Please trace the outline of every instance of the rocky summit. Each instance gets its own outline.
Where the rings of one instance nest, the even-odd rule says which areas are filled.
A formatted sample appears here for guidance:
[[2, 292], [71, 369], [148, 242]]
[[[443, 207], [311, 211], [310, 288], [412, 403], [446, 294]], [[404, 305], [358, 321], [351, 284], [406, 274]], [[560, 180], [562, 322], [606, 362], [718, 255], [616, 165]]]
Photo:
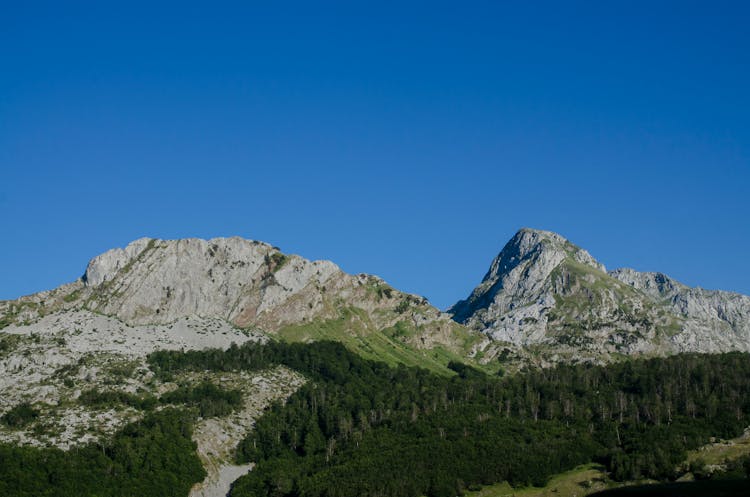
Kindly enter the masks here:
[[[238, 341], [248, 334], [273, 335], [296, 342], [325, 338], [343, 341], [366, 356], [387, 360], [442, 368], [450, 359], [466, 356], [481, 337], [468, 332], [422, 297], [398, 291], [376, 276], [347, 274], [331, 261], [311, 261], [295, 255], [284, 254], [277, 248], [262, 242], [233, 238], [164, 240], [143, 238], [93, 258], [79, 280], [50, 291], [0, 303], [0, 326], [10, 326], [7, 331], [25, 329], [43, 332], [51, 314], [67, 322], [66, 316], [76, 312], [85, 317], [84, 322], [105, 320], [109, 326], [98, 325], [98, 331], [132, 327], [172, 326], [175, 331], [187, 329], [179, 323], [212, 320], [237, 331]], [[438, 357], [425, 351], [440, 348]]]
[[398, 291], [376, 276], [347, 274], [331, 261], [311, 261], [259, 241], [231, 238], [166, 240], [143, 238], [92, 258], [80, 279], [52, 290], [0, 303], [0, 329], [9, 334], [46, 336], [57, 333], [71, 347], [86, 351], [92, 348], [142, 356], [158, 348], [198, 348], [272, 337], [290, 341], [330, 339], [342, 342], [365, 357], [441, 370], [453, 359], [495, 368], [499, 361], [543, 365], [564, 361], [606, 362], [627, 355], [663, 355], [688, 351], [709, 352], [750, 349], [750, 298], [736, 293], [689, 288], [661, 273], [643, 273], [628, 269], [607, 270], [595, 258], [557, 233], [524, 228], [517, 232], [493, 260], [488, 271], [473, 293], [443, 313], [424, 298]]
[[642, 273], [629, 269], [608, 270], [587, 252], [555, 233], [523, 228], [505, 246], [492, 262], [489, 271], [468, 298], [457, 303], [450, 310], [455, 320], [500, 342], [505, 342], [544, 362], [566, 360], [610, 360], [625, 354], [658, 355], [690, 351], [715, 352], [734, 350], [750, 350], [750, 298], [738, 294], [687, 287], [660, 273]]
[[421, 297], [397, 291], [375, 275], [348, 275], [332, 262], [307, 260], [261, 242], [235, 238], [164, 240], [144, 238], [92, 258], [80, 279], [51, 290], [0, 303], [0, 418], [17, 408], [33, 414], [35, 421], [21, 427], [0, 422], [0, 444], [68, 448], [111, 440], [115, 433], [145, 416], [136, 399], [161, 397], [164, 393], [205, 383], [239, 392], [244, 400], [232, 414], [198, 420], [192, 437], [207, 477], [194, 487], [190, 497], [215, 497], [227, 495], [231, 482], [251, 466], [234, 464], [237, 443], [252, 430], [256, 420], [272, 402], [289, 397], [306, 379], [284, 367], [251, 373], [205, 372], [170, 378], [157, 377], [147, 361], [148, 354], [161, 350], [227, 349], [247, 342], [337, 340], [363, 356], [394, 364], [417, 365], [447, 375], [450, 360], [472, 361], [473, 351], [489, 341], [484, 335], [467, 330]]

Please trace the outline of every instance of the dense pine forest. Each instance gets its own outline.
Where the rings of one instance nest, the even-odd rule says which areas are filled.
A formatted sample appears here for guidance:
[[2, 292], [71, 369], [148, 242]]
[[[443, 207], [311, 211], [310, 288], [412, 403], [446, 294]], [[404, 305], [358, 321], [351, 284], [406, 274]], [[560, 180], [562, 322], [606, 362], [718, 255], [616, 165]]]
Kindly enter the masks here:
[[187, 411], [171, 408], [147, 414], [143, 420], [129, 425], [116, 434], [112, 442], [105, 445], [92, 444], [65, 452], [56, 448], [37, 448], [0, 445], [0, 495], [18, 497], [66, 497], [83, 496], [112, 497], [128, 496], [159, 497], [167, 496], [186, 497], [192, 485], [204, 478], [205, 472], [195, 452], [195, 445], [190, 438], [192, 418]]
[[[238, 445], [237, 462], [256, 461], [256, 468], [235, 483], [231, 496], [279, 496], [332, 497], [345, 496], [450, 497], [486, 484], [507, 481], [514, 486], [543, 485], [551, 476], [586, 462], [601, 462], [616, 480], [647, 478], [669, 481], [689, 450], [702, 445], [712, 437], [735, 437], [750, 423], [750, 355], [739, 353], [715, 355], [683, 355], [660, 359], [634, 360], [606, 366], [570, 365], [507, 376], [489, 375], [464, 364], [450, 363], [453, 376], [441, 376], [418, 368], [394, 367], [361, 358], [338, 343], [289, 344], [274, 342], [231, 347], [228, 351], [156, 352], [149, 357], [150, 368], [164, 381], [189, 371], [259, 370], [281, 364], [305, 374], [310, 380], [285, 402], [272, 405], [257, 422], [255, 430]], [[145, 418], [122, 429], [109, 444], [94, 444], [65, 452], [58, 449], [0, 446], [0, 491], [3, 495], [106, 496], [187, 495], [190, 487], [205, 476], [190, 438], [195, 418], [227, 415], [241, 403], [241, 394], [205, 383], [180, 388], [158, 398], [84, 391], [81, 402], [91, 405], [117, 402], [146, 411]], [[20, 424], [35, 411], [23, 405], [1, 421]], [[750, 465], [739, 467], [737, 476], [745, 476]]]
[[257, 461], [256, 469], [238, 481], [231, 492], [234, 497], [291, 495], [310, 496], [388, 495], [406, 497], [422, 495], [445, 497], [485, 484], [506, 480], [514, 485], [543, 484], [551, 475], [590, 461], [602, 462], [617, 481], [643, 478], [670, 479], [688, 450], [702, 445], [712, 437], [736, 437], [750, 422], [750, 358], [747, 354], [683, 355], [663, 359], [635, 360], [607, 366], [575, 365], [529, 371], [506, 378], [492, 377], [463, 364], [451, 364], [455, 377], [441, 377], [416, 368], [396, 367], [365, 360], [336, 343], [322, 342], [311, 344], [244, 345], [224, 352], [156, 353], [149, 358], [152, 368], [165, 376], [186, 369], [256, 369], [282, 363], [307, 375], [312, 379], [284, 404], [275, 405], [258, 422], [255, 431], [239, 445], [238, 461]]

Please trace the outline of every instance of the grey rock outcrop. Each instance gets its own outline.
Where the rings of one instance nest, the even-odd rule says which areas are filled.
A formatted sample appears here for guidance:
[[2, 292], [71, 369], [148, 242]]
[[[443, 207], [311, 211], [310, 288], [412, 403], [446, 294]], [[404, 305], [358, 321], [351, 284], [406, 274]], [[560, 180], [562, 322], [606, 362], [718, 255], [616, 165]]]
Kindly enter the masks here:
[[209, 240], [187, 239], [168, 241], [149, 239], [136, 240], [123, 249], [111, 250], [93, 259], [89, 264], [83, 279], [92, 298], [85, 304], [93, 310], [116, 316], [128, 324], [167, 323], [189, 315], [221, 318], [240, 326], [263, 323], [277, 326], [291, 322], [297, 322], [315, 313], [322, 302], [319, 289], [344, 275], [336, 265], [327, 261], [308, 261], [296, 256], [287, 256], [267, 244], [235, 237]]
[[556, 233], [525, 228], [519, 231], [493, 260], [489, 270], [481, 282], [467, 299], [457, 303], [449, 310], [456, 320], [492, 334], [495, 338], [521, 344], [535, 339], [544, 330], [548, 310], [555, 305], [549, 282], [552, 273], [566, 258], [605, 272], [604, 266], [599, 263], [584, 250], [575, 246]]
[[[92, 259], [81, 279], [51, 290], [0, 303], [0, 414], [25, 401], [41, 409], [39, 424], [19, 430], [0, 425], [0, 442], [67, 448], [107, 438], [124, 424], [139, 419], [138, 408], [100, 410], [75, 403], [84, 390], [94, 388], [160, 396], [168, 386], [158, 379], [146, 359], [155, 350], [225, 349], [234, 344], [268, 340], [271, 334], [292, 342], [325, 339], [338, 340], [367, 357], [446, 371], [448, 359], [469, 360], [471, 351], [488, 340], [482, 335], [470, 332], [421, 297], [397, 291], [375, 276], [347, 274], [330, 261], [310, 261], [295, 255], [286, 255], [268, 244], [237, 238], [166, 240], [141, 238], [120, 249], [111, 250]], [[253, 417], [235, 413], [220, 422], [206, 421], [197, 425], [199, 454], [210, 473], [208, 479], [194, 489], [194, 495], [225, 495], [233, 478], [248, 467], [231, 465], [235, 444], [252, 425]], [[285, 374], [272, 376], [261, 392], [283, 398], [299, 386]], [[232, 447], [200, 443], [215, 434]], [[179, 381], [197, 381], [205, 375], [188, 374]], [[215, 381], [225, 381], [224, 371]], [[257, 389], [250, 393], [256, 402]], [[37, 430], [42, 425], [52, 429]]]
[[[343, 324], [339, 323], [339, 333], [363, 334], [400, 326], [398, 340], [413, 349], [428, 349], [440, 346], [463, 353], [469, 332], [456, 324], [449, 316], [432, 306], [422, 297], [397, 291], [376, 276], [347, 274], [331, 261], [311, 261], [295, 255], [288, 255], [265, 243], [232, 236], [232, 238], [163, 240], [142, 237], [122, 248], [112, 249], [92, 259], [80, 280], [54, 290], [0, 303], [0, 317], [6, 325], [33, 322], [54, 310], [86, 310], [116, 319], [130, 326], [165, 325], [189, 317], [223, 320], [238, 328], [274, 333], [289, 327], [346, 320]], [[299, 332], [301, 339], [314, 338], [308, 333]]]
[[682, 331], [673, 337], [674, 346], [679, 350], [698, 350], [708, 352], [717, 352], [729, 350], [750, 350], [750, 297], [736, 293], [723, 291], [689, 287], [661, 273], [655, 272], [640, 272], [627, 268], [610, 271], [611, 276], [650, 296], [656, 302], [681, 318]]
[[750, 350], [750, 298], [742, 295], [689, 288], [659, 273], [640, 273], [626, 268], [609, 272], [587, 252], [555, 233], [522, 228], [506, 245], [494, 260], [482, 281], [467, 299], [459, 302], [449, 310], [457, 321], [496, 340], [522, 347], [533, 346], [536, 351], [550, 360], [607, 360], [617, 354], [661, 354], [688, 351], [714, 352], [732, 350]]

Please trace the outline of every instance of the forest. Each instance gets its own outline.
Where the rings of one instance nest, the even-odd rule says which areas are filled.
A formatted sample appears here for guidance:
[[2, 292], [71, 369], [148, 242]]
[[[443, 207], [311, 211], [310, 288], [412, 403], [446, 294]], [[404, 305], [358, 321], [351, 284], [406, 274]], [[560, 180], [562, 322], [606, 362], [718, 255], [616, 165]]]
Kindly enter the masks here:
[[[250, 343], [225, 350], [155, 352], [147, 360], [158, 379], [171, 380], [189, 371], [254, 371], [282, 364], [303, 374], [310, 380], [286, 401], [273, 404], [257, 421], [255, 429], [238, 443], [237, 462], [256, 462], [254, 470], [239, 479], [232, 488], [232, 497], [257, 496], [342, 497], [346, 496], [449, 497], [505, 480], [514, 486], [543, 485], [553, 475], [593, 461], [604, 465], [614, 480], [656, 479], [669, 482], [687, 452], [715, 437], [729, 438], [739, 435], [750, 423], [750, 355], [742, 353], [711, 355], [687, 354], [664, 358], [630, 360], [605, 366], [582, 364], [530, 370], [502, 377], [485, 373], [462, 363], [450, 363], [453, 376], [437, 375], [426, 370], [366, 360], [334, 342], [291, 344], [273, 341], [265, 344]], [[0, 494], [24, 496], [183, 496], [205, 475], [190, 437], [196, 418], [226, 415], [241, 404], [241, 393], [202, 383], [182, 386], [157, 398], [91, 391], [83, 392], [81, 403], [94, 406], [118, 402], [144, 411], [144, 418], [123, 428], [110, 442], [84, 446], [65, 452], [58, 449], [0, 445]], [[30, 405], [22, 405], [0, 421], [18, 427], [37, 414]], [[736, 476], [746, 477], [750, 463], [735, 467]]]
[[63, 497], [86, 496], [109, 497], [185, 497], [194, 483], [203, 480], [205, 472], [195, 452], [195, 445], [191, 439], [192, 417], [184, 410], [170, 408], [148, 414], [141, 421], [125, 426], [109, 444], [92, 444], [66, 451], [55, 448], [22, 447], [0, 444], [0, 495], [19, 497]]
[[150, 356], [150, 366], [164, 376], [185, 370], [257, 369], [280, 363], [306, 374], [311, 380], [283, 404], [276, 404], [259, 419], [255, 429], [238, 447], [238, 462], [257, 461], [256, 469], [236, 482], [232, 496], [330, 496], [372, 495], [449, 497], [485, 484], [507, 481], [514, 485], [543, 485], [550, 476], [585, 462], [602, 462], [615, 480], [654, 479], [669, 480], [688, 451], [707, 442], [712, 437], [736, 437], [750, 422], [750, 355], [739, 353], [712, 355], [687, 354], [665, 358], [632, 360], [605, 366], [583, 364], [528, 371], [503, 378], [489, 376], [466, 365], [453, 363], [454, 377], [442, 377], [417, 368], [395, 367], [363, 359], [336, 343], [288, 344], [274, 342], [264, 345], [248, 344], [221, 352], [159, 352]]

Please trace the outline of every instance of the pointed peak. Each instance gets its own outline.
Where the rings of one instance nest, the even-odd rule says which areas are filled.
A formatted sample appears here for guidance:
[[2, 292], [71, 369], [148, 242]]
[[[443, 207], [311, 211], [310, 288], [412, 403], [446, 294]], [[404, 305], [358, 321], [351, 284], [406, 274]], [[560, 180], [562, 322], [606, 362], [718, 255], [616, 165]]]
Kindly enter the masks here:
[[526, 227], [523, 227], [518, 230], [513, 238], [526, 237], [534, 237], [542, 239], [546, 239], [558, 241], [567, 241], [566, 239], [557, 233], [548, 230], [544, 230]]
[[449, 309], [457, 321], [464, 323], [480, 310], [493, 307], [493, 312], [506, 312], [515, 306], [525, 306], [542, 300], [544, 290], [549, 284], [550, 277], [554, 270], [562, 264], [575, 263], [586, 265], [601, 272], [606, 272], [605, 267], [593, 258], [588, 252], [573, 244], [559, 234], [549, 231], [526, 228], [521, 228], [506, 244], [492, 262], [488, 271], [481, 282], [467, 299], [459, 302]]
[[516, 233], [497, 256], [495, 262], [525, 258], [534, 253], [545, 251], [551, 251], [559, 253], [559, 258], [564, 259], [569, 257], [576, 261], [593, 267], [606, 273], [606, 268], [583, 249], [574, 244], [564, 237], [555, 232], [524, 227], [520, 229]]

